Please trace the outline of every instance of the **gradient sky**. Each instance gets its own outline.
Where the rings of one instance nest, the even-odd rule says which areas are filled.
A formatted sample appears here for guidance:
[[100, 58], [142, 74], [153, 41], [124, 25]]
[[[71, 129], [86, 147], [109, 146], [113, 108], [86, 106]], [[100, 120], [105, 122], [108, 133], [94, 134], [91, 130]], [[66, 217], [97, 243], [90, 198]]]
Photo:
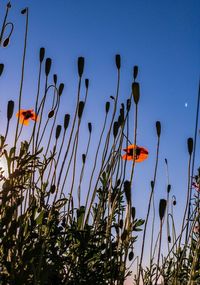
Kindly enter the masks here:
[[[59, 80], [65, 83], [66, 87], [64, 91], [60, 113], [70, 112], [74, 105], [77, 83], [77, 57], [85, 56], [85, 67], [84, 78], [90, 78], [90, 85], [88, 103], [85, 112], [85, 122], [92, 121], [94, 125], [94, 136], [98, 137], [104, 114], [104, 106], [110, 95], [115, 95], [117, 74], [115, 64], [115, 54], [119, 53], [122, 59], [120, 97], [119, 103], [124, 102], [128, 97], [131, 91], [133, 65], [139, 65], [139, 73], [138, 80], [141, 85], [141, 99], [139, 104], [138, 139], [138, 144], [149, 149], [149, 159], [143, 163], [137, 165], [133, 187], [133, 203], [136, 207], [138, 217], [145, 218], [150, 188], [150, 182], [153, 178], [153, 168], [155, 163], [156, 141], [155, 123], [158, 119], [162, 124], [161, 147], [159, 163], [158, 179], [156, 185], [156, 210], [160, 198], [166, 198], [166, 173], [164, 158], [168, 158], [170, 183], [172, 184], [172, 192], [177, 198], [177, 223], [179, 223], [180, 214], [183, 210], [187, 188], [187, 138], [194, 135], [196, 105], [200, 70], [200, 0], [168, 0], [164, 1], [156, 0], [86, 0], [82, 1], [56, 0], [19, 0], [11, 1], [12, 5], [9, 15], [9, 20], [13, 22], [15, 26], [9, 47], [1, 50], [1, 56], [0, 61], [5, 64], [5, 72], [1, 79], [0, 89], [2, 105], [6, 106], [6, 101], [12, 99], [16, 101], [20, 79], [20, 69], [23, 43], [25, 18], [20, 13], [21, 9], [28, 6], [30, 15], [29, 22], [28, 45], [23, 103], [24, 107], [29, 108], [35, 94], [38, 66], [38, 53], [41, 46], [46, 47], [46, 57], [51, 57], [53, 62], [52, 73], [57, 73]], [[0, 16], [1, 22], [5, 13], [4, 8], [8, 1], [0, 1]], [[197, 153], [195, 169], [199, 166], [199, 135], [197, 145]], [[1, 108], [1, 121], [5, 114], [6, 108]]]

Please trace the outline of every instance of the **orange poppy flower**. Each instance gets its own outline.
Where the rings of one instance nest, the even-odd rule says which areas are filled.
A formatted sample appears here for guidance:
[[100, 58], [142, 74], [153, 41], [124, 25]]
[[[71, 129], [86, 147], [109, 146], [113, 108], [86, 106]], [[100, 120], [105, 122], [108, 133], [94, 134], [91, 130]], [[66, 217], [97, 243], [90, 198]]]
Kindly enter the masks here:
[[21, 109], [18, 113], [17, 111], [16, 117], [19, 117], [19, 121], [20, 123], [25, 125], [27, 126], [29, 125], [29, 121], [30, 119], [34, 121], [38, 121], [38, 115], [32, 110], [34, 109], [26, 110]]
[[148, 158], [148, 153], [147, 149], [146, 149], [142, 147], [140, 147], [136, 145], [132, 144], [133, 145], [129, 145], [127, 148], [123, 149], [126, 153], [126, 154], [122, 156], [122, 159], [125, 160], [135, 160], [135, 162], [141, 162]]

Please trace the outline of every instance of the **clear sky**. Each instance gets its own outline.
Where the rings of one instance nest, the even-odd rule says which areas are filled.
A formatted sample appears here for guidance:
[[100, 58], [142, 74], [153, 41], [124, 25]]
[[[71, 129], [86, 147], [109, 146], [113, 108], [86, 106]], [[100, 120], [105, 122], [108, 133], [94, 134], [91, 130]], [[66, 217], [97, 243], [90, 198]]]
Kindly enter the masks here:
[[[17, 99], [20, 74], [19, 69], [21, 62], [24, 32], [24, 18], [20, 13], [21, 9], [28, 6], [30, 15], [29, 20], [28, 46], [24, 94], [24, 107], [28, 108], [36, 91], [36, 78], [35, 73], [38, 69], [38, 57], [39, 47], [46, 47], [46, 56], [52, 57], [53, 63], [52, 72], [58, 74], [59, 80], [64, 82], [66, 86], [62, 100], [61, 113], [71, 112], [74, 102], [77, 83], [77, 69], [76, 65], [77, 57], [85, 56], [85, 77], [90, 79], [90, 85], [88, 103], [85, 112], [85, 122], [90, 121], [94, 122], [94, 134], [98, 137], [104, 114], [104, 104], [115, 91], [117, 75], [115, 65], [115, 54], [119, 53], [122, 59], [120, 97], [120, 102], [125, 102], [131, 91], [133, 65], [139, 65], [139, 75], [138, 79], [141, 85], [141, 99], [139, 104], [138, 139], [138, 144], [149, 149], [149, 160], [137, 165], [133, 187], [133, 203], [136, 207], [138, 217], [145, 218], [150, 188], [150, 182], [153, 178], [153, 167], [155, 163], [156, 140], [155, 123], [158, 119], [162, 123], [161, 150], [159, 165], [158, 180], [156, 186], [156, 210], [160, 198], [166, 197], [166, 173], [164, 158], [168, 158], [170, 181], [173, 193], [177, 198], [177, 216], [183, 208], [187, 186], [187, 138], [194, 135], [196, 105], [200, 70], [200, 0], [194, 0], [98, 0], [41, 0], [11, 0], [12, 6], [8, 19], [13, 22], [15, 26], [9, 47], [1, 50], [1, 56], [0, 61], [6, 65], [5, 73], [1, 80], [0, 88], [2, 105], [6, 105], [7, 100]], [[2, 22], [6, 1], [0, 1], [0, 18]], [[197, 145], [197, 156], [195, 170], [199, 165], [199, 135]], [[1, 107], [1, 121], [6, 109]]]

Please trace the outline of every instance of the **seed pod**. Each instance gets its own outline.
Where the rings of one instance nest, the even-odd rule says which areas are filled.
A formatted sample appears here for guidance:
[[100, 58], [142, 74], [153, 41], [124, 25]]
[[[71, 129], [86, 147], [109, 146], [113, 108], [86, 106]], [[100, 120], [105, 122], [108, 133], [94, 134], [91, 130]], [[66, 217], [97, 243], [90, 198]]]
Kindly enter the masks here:
[[12, 118], [14, 109], [14, 101], [10, 100], [9, 102], [8, 100], [7, 111], [7, 117], [8, 121]]
[[40, 48], [40, 53], [39, 57], [40, 63], [42, 63], [44, 59], [45, 53], [45, 48], [43, 47]]
[[10, 0], [7, 4], [7, 7], [8, 9], [12, 7], [11, 6]]
[[4, 68], [4, 64], [1, 63], [0, 66], [0, 77], [2, 75]]
[[51, 110], [48, 115], [48, 117], [49, 119], [53, 117], [54, 115], [54, 110]]
[[85, 79], [85, 86], [87, 90], [89, 86], [89, 79]]
[[131, 107], [131, 100], [129, 99], [127, 99], [127, 100], [126, 104], [127, 102], [126, 106], [127, 112], [129, 112]]
[[57, 74], [54, 74], [53, 77], [54, 84], [56, 87], [57, 81]]
[[135, 82], [133, 82], [132, 85], [132, 92], [135, 104], [137, 105], [139, 101], [140, 97], [140, 88], [139, 83]]
[[133, 74], [134, 82], [136, 80], [138, 73], [138, 66], [136, 66], [138, 65], [134, 66], [133, 70]]
[[160, 121], [156, 121], [156, 126], [157, 136], [160, 137], [161, 131], [161, 125]]
[[26, 8], [22, 10], [21, 9], [21, 14], [25, 14], [27, 12], [27, 8]]
[[82, 101], [79, 102], [78, 110], [78, 114], [79, 120], [82, 116], [82, 115], [84, 107], [84, 102]]
[[51, 58], [47, 58], [45, 64], [45, 72], [46, 76], [48, 76], [50, 71], [52, 62]]
[[134, 221], [136, 213], [136, 208], [134, 207], [131, 208], [132, 220]]
[[151, 187], [153, 190], [154, 186], [154, 181], [151, 181]]
[[62, 129], [61, 125], [57, 125], [56, 132], [56, 141], [59, 137], [61, 132], [61, 127]]
[[7, 38], [3, 41], [3, 47], [7, 47], [10, 41], [9, 37]]
[[169, 184], [168, 183], [167, 189], [167, 193], [170, 193], [171, 189], [171, 185]]
[[134, 255], [133, 251], [130, 251], [129, 254], [128, 259], [129, 257], [129, 261], [131, 261], [133, 259]]
[[83, 164], [85, 164], [86, 156], [85, 154], [82, 154], [82, 160]]
[[83, 72], [84, 68], [84, 57], [79, 57], [78, 60], [78, 71], [79, 77], [82, 77]]
[[171, 243], [171, 236], [169, 234], [168, 238], [168, 242]]
[[61, 96], [64, 88], [64, 84], [62, 82], [59, 86], [58, 93], [59, 96]]
[[88, 125], [88, 129], [91, 134], [92, 129], [92, 125], [89, 121]]
[[124, 183], [124, 190], [127, 202], [128, 203], [130, 203], [131, 199], [131, 185], [129, 181], [127, 179]]
[[159, 212], [160, 220], [162, 220], [165, 214], [165, 213], [167, 202], [165, 199], [160, 199], [159, 208]]
[[65, 114], [64, 121], [64, 129], [66, 130], [68, 127], [70, 119], [70, 115], [69, 114]]
[[115, 121], [113, 127], [113, 135], [115, 139], [118, 133], [119, 126], [117, 121]]
[[188, 138], [187, 142], [188, 146], [188, 152], [190, 156], [191, 156], [191, 155], [193, 151], [193, 138]]
[[109, 112], [110, 106], [110, 102], [108, 101], [107, 100], [105, 108], [107, 114]]
[[174, 206], [177, 204], [176, 199], [174, 199], [173, 202], [172, 202]]
[[56, 188], [56, 186], [55, 185], [51, 185], [50, 192], [52, 194], [55, 192]]
[[118, 53], [115, 58], [116, 64], [117, 69], [119, 70], [121, 66], [121, 57]]
[[166, 158], [165, 159], [165, 163], [168, 164], [168, 162]]

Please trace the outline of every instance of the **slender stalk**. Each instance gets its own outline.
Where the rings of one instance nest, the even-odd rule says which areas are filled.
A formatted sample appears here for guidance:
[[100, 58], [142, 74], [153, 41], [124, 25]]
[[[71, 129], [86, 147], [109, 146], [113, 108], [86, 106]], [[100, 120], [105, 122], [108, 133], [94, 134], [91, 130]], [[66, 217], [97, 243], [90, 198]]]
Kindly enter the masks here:
[[[155, 185], [157, 173], [158, 161], [159, 154], [160, 140], [160, 136], [158, 136], [157, 144], [156, 155], [156, 159], [154, 171], [154, 177], [152, 182], [151, 185], [152, 186], [149, 200], [147, 214], [145, 222], [143, 235], [142, 246], [139, 265], [139, 270], [137, 282], [137, 285], [139, 285], [140, 280], [140, 276], [142, 268], [142, 264], [144, 251], [144, 246], [146, 237], [146, 233], [147, 227], [150, 211], [152, 200], [153, 198]], [[151, 255], [152, 257], [152, 247], [153, 241], [152, 243], [153, 237], [151, 240]], [[151, 258], [150, 259], [150, 265], [151, 263]]]
[[[194, 132], [194, 142], [192, 158], [192, 163], [191, 176], [193, 179], [194, 173], [195, 158], [196, 154], [196, 145], [198, 129], [199, 112], [200, 100], [200, 79], [199, 81], [199, 85], [198, 90], [197, 101], [196, 108], [197, 106], [196, 113], [195, 129]], [[189, 218], [191, 209], [191, 204], [192, 186], [192, 180], [191, 178], [190, 185], [189, 202], [188, 213], [187, 218]], [[186, 241], [188, 237], [188, 231], [189, 223], [186, 229]], [[200, 198], [200, 194], [198, 191], [198, 201]]]
[[[18, 112], [20, 112], [21, 107], [22, 95], [24, 79], [25, 65], [26, 53], [27, 45], [28, 29], [29, 11], [27, 7], [26, 9], [26, 23], [24, 39], [24, 45], [22, 61], [21, 77], [20, 86], [19, 96], [18, 105]], [[16, 130], [15, 134], [14, 145], [15, 151], [16, 149], [16, 147], [18, 135], [19, 122], [19, 118], [18, 116]]]
[[76, 119], [77, 117], [79, 101], [80, 97], [81, 81], [82, 77], [79, 77], [78, 89], [77, 96], [76, 108], [73, 120], [70, 136], [68, 142], [68, 143], [64, 157], [62, 162], [61, 169], [59, 173], [59, 175], [57, 183], [57, 187], [58, 189], [61, 181], [62, 173], [64, 169], [64, 167], [69, 150], [73, 134], [75, 126]]

